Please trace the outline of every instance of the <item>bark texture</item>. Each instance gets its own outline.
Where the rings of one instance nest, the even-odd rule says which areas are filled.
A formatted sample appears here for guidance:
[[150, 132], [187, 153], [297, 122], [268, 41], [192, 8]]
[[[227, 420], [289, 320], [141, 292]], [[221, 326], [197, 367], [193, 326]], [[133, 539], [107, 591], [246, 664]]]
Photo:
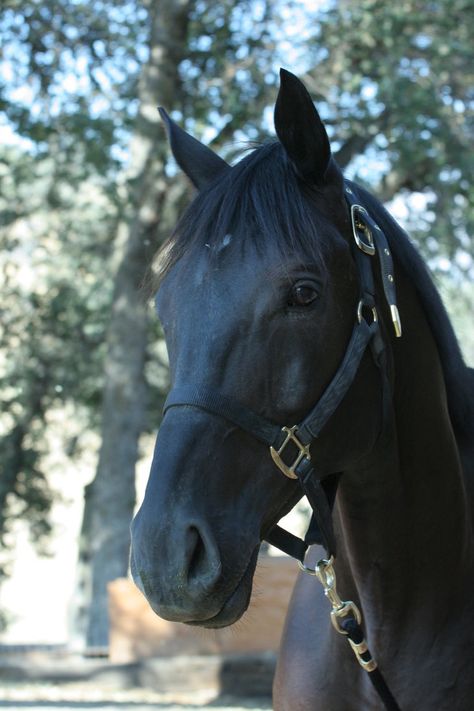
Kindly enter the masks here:
[[111, 580], [127, 575], [129, 560], [129, 526], [135, 502], [135, 468], [138, 452], [138, 442], [145, 425], [147, 390], [144, 375], [147, 344], [147, 307], [140, 289], [148, 264], [164, 233], [162, 213], [167, 190], [163, 170], [167, 149], [163, 133], [158, 124], [157, 105], [175, 108], [180, 94], [178, 67], [186, 53], [189, 17], [192, 2], [188, 0], [152, 0], [148, 6], [150, 27], [149, 58], [143, 69], [139, 89], [140, 108], [131, 149], [131, 163], [132, 175], [127, 220], [119, 229], [123, 239], [122, 254], [116, 276], [113, 305], [109, 326], [102, 417], [102, 441], [96, 477], [86, 490], [80, 557], [84, 573], [82, 594], [86, 624], [86, 642], [88, 648], [107, 647], [108, 641], [107, 585]]

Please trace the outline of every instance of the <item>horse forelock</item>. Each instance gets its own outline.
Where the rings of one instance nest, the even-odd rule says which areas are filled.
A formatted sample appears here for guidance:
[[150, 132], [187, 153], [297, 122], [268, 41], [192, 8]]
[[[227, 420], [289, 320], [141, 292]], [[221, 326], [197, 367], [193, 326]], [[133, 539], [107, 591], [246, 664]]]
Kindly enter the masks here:
[[[308, 185], [298, 177], [283, 148], [277, 141], [260, 146], [246, 156], [229, 171], [197, 195], [181, 217], [170, 238], [159, 252], [157, 263], [157, 284], [178, 260], [197, 249], [207, 248], [211, 258], [219, 254], [230, 241], [251, 244], [261, 253], [269, 249], [276, 250], [283, 258], [300, 256], [325, 270], [327, 249], [337, 232], [335, 224], [341, 216], [331, 214], [337, 211], [338, 193], [329, 186], [327, 191]], [[336, 171], [334, 178], [342, 184], [342, 179]]]

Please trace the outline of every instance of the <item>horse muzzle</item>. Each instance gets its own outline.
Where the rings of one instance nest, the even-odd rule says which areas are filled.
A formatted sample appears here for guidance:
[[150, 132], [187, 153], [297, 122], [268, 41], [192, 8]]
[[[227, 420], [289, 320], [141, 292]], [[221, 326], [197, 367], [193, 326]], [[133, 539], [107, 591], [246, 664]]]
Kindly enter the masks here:
[[190, 520], [180, 526], [178, 521], [173, 520], [173, 531], [168, 535], [164, 532], [158, 541], [152, 535], [140, 510], [132, 523], [132, 543], [131, 566], [132, 577], [156, 614], [165, 619], [200, 626], [215, 628], [232, 624], [240, 618], [247, 608], [250, 600], [253, 574], [255, 569], [258, 551], [258, 545], [245, 561], [234, 561], [233, 571], [225, 570], [220, 557], [219, 549], [209, 527], [205, 521]]

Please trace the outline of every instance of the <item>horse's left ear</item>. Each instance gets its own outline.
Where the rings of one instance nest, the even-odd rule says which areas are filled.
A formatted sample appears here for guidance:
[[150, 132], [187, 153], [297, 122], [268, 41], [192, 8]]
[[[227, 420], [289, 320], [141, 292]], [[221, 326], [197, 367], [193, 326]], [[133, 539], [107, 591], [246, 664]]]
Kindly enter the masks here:
[[230, 170], [230, 166], [214, 152], [178, 126], [168, 115], [164, 109], [160, 107], [159, 112], [165, 125], [173, 155], [179, 166], [189, 178], [199, 191], [212, 182], [219, 176]]
[[309, 94], [302, 82], [294, 74], [280, 68], [280, 76], [281, 84], [275, 107], [274, 118], [276, 133], [288, 156], [294, 165], [298, 174], [308, 182], [315, 184], [323, 184], [331, 159], [331, 151], [328, 137], [325, 128]]

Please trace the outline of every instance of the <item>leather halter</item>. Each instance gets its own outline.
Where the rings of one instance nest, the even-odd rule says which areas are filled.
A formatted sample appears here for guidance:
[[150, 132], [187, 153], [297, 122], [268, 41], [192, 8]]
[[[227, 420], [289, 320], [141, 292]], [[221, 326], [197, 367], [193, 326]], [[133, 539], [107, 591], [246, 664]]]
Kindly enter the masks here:
[[331, 511], [336, 489], [333, 485], [330, 495], [311, 457], [310, 448], [348, 391], [356, 375], [363, 356], [369, 345], [375, 362], [381, 373], [384, 412], [390, 396], [385, 347], [381, 334], [375, 303], [375, 285], [371, 260], [377, 253], [385, 298], [391, 314], [396, 336], [401, 336], [401, 325], [397, 308], [393, 262], [385, 235], [366, 210], [357, 200], [352, 187], [345, 183], [345, 197], [350, 211], [353, 235], [352, 251], [359, 273], [359, 297], [354, 328], [341, 364], [322, 396], [310, 412], [299, 424], [281, 427], [231, 398], [206, 387], [187, 385], [175, 387], [168, 396], [164, 406], [164, 415], [171, 407], [192, 406], [226, 419], [268, 446], [273, 460], [283, 474], [292, 479], [298, 479], [313, 511], [313, 519], [304, 541], [275, 525], [266, 535], [267, 541], [303, 562], [308, 545], [318, 542], [323, 545], [329, 558], [336, 555], [336, 543], [333, 530]]
[[[171, 407], [192, 406], [228, 420], [268, 446], [274, 463], [286, 477], [298, 480], [314, 512], [304, 541], [276, 525], [265, 536], [266, 540], [298, 560], [301, 568], [311, 575], [318, 577], [332, 606], [331, 619], [337, 631], [346, 636], [359, 663], [365, 670], [387, 711], [401, 711], [369, 650], [361, 626], [361, 615], [356, 605], [350, 601], [342, 602], [337, 593], [333, 562], [336, 552], [336, 543], [332, 522], [332, 511], [338, 480], [322, 479], [311, 457], [310, 447], [341, 402], [353, 382], [364, 354], [369, 346], [375, 363], [381, 375], [382, 391], [382, 429], [385, 425], [391, 400], [391, 391], [387, 365], [386, 348], [380, 329], [375, 299], [375, 285], [372, 264], [373, 257], [377, 255], [386, 304], [389, 308], [396, 337], [401, 337], [401, 324], [397, 306], [393, 264], [390, 248], [383, 232], [356, 198], [352, 186], [345, 183], [345, 196], [350, 212], [354, 240], [351, 246], [359, 277], [359, 299], [353, 331], [341, 364], [320, 399], [305, 418], [297, 425], [281, 427], [231, 398], [206, 388], [189, 385], [175, 387], [169, 394], [164, 407], [164, 415]], [[327, 554], [327, 560], [321, 560], [314, 569], [307, 567], [304, 562], [307, 549], [313, 543], [323, 544]], [[290, 447], [294, 453], [288, 456]]]

